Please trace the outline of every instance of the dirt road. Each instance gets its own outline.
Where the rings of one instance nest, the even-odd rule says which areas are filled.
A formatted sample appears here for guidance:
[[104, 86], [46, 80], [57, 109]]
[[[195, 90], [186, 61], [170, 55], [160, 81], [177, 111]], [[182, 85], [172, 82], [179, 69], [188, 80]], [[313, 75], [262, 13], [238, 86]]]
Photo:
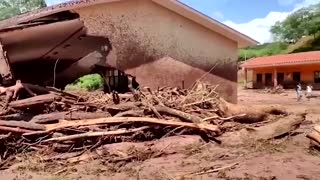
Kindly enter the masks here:
[[289, 112], [293, 113], [308, 112], [306, 120], [297, 131], [286, 137], [275, 140], [263, 142], [248, 142], [241, 146], [219, 145], [213, 142], [205, 143], [199, 136], [179, 136], [164, 138], [153, 142], [137, 143], [125, 143], [109, 145], [106, 148], [123, 153], [134, 152], [140, 157], [138, 160], [131, 162], [120, 161], [116, 163], [110, 163], [104, 155], [99, 159], [75, 165], [64, 166], [63, 162], [47, 163], [45, 164], [39, 163], [36, 156], [26, 156], [22, 163], [14, 165], [10, 169], [0, 172], [1, 179], [50, 179], [54, 180], [73, 179], [159, 179], [219, 179], [238, 180], [242, 179], [251, 180], [287, 180], [303, 179], [306, 180], [320, 180], [320, 151], [312, 150], [309, 149], [309, 140], [304, 136], [311, 128], [313, 124], [320, 123], [320, 99], [311, 99], [309, 102], [305, 97], [299, 103], [296, 100], [294, 91], [288, 91], [281, 95], [277, 94], [268, 94], [261, 91], [247, 90], [239, 90], [239, 104], [252, 105], [258, 106], [265, 104], [273, 105], [278, 104], [287, 108]]

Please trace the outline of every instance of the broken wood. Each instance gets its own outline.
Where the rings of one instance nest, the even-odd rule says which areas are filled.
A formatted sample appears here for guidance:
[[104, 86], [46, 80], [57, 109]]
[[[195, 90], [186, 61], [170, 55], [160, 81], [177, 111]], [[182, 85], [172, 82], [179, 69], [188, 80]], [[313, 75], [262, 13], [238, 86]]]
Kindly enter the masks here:
[[34, 130], [45, 130], [45, 126], [43, 125], [38, 124], [29, 122], [21, 121], [6, 121], [0, 120], [0, 126], [16, 127], [19, 128]]
[[201, 118], [198, 117], [175, 109], [170, 108], [165, 106], [158, 105], [156, 106], [155, 107], [155, 108], [158, 112], [170, 115], [181, 118], [183, 121], [188, 122], [197, 123], [201, 122]]
[[312, 131], [311, 133], [307, 134], [307, 138], [308, 138], [314, 141], [320, 145], [320, 133], [319, 133], [316, 131]]
[[93, 137], [103, 136], [120, 135], [127, 134], [142, 131], [149, 128], [148, 126], [143, 126], [145, 127], [135, 128], [136, 129], [122, 130], [109, 131], [95, 132], [90, 132], [79, 134], [72, 135], [59, 137], [52, 138], [42, 141], [45, 142], [57, 142], [68, 141], [82, 138]]
[[27, 133], [36, 132], [34, 131], [25, 129], [13, 127], [0, 126], [0, 131], [9, 132], [23, 134], [23, 133]]
[[270, 139], [278, 137], [287, 133], [291, 132], [299, 127], [301, 123], [305, 120], [305, 117], [302, 115], [289, 115], [289, 116], [282, 118], [275, 122], [256, 128], [252, 129], [254, 130], [249, 130], [248, 133], [250, 136], [256, 139]]
[[19, 92], [23, 89], [25, 89], [31, 96], [35, 96], [35, 94], [27, 87], [29, 86], [25, 86], [23, 83], [22, 84], [20, 80], [17, 80], [15, 85], [7, 87], [4, 87], [0, 86], [0, 95], [4, 94], [5, 92], [6, 96], [6, 105], [10, 102], [11, 102], [12, 98], [14, 100], [16, 99]]
[[9, 103], [9, 107], [19, 109], [28, 108], [35, 105], [41, 105], [47, 103], [51, 103], [57, 100], [61, 99], [61, 97], [54, 94], [44, 94], [46, 95], [41, 95], [25, 99], [14, 101]]
[[220, 134], [220, 130], [218, 126], [209, 124], [201, 123], [192, 123], [180, 122], [176, 121], [159, 119], [143, 117], [109, 117], [111, 118], [89, 119], [85, 120], [69, 121], [64, 121], [56, 124], [52, 124], [46, 125], [45, 124], [47, 133], [48, 132], [52, 131], [69, 127], [86, 126], [90, 125], [107, 124], [117, 123], [132, 122], [141, 122], [160, 125], [170, 126], [177, 127], [182, 126], [188, 128], [199, 130], [206, 130], [210, 132], [213, 132], [217, 134]]
[[134, 117], [143, 117], [144, 115], [144, 110], [130, 110], [128, 111], [120, 112], [114, 116], [112, 117], [131, 117], [129, 116]]
[[[270, 114], [273, 114], [278, 115], [282, 114], [286, 115], [287, 113], [284, 109], [283, 107], [275, 106], [257, 106], [259, 107], [253, 106], [246, 106], [233, 104], [228, 102], [221, 98], [220, 99], [221, 102], [220, 107], [221, 111], [225, 113], [223, 114], [228, 117], [233, 116], [237, 116], [239, 117], [235, 117], [234, 120], [235, 121], [242, 123], [254, 123], [264, 121], [266, 117]], [[243, 116], [238, 116], [239, 114], [246, 114]]]
[[104, 112], [63, 112], [53, 112], [55, 113], [45, 114], [41, 114], [33, 117], [30, 121], [31, 122], [40, 124], [44, 124], [48, 123], [57, 122], [60, 120], [64, 119], [65, 120], [72, 120], [89, 119], [102, 118], [111, 116], [109, 115], [111, 114]]
[[113, 116], [120, 112], [131, 110], [138, 109], [140, 109], [137, 107], [143, 104], [140, 102], [127, 102], [125, 103], [110, 106], [106, 106], [105, 109], [106, 110]]

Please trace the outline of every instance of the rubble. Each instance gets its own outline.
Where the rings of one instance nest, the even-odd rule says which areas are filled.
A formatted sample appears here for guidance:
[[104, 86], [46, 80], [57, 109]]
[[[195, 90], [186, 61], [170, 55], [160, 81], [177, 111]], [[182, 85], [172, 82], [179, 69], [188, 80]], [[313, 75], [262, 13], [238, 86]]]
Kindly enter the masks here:
[[315, 125], [317, 126], [314, 126], [312, 130], [307, 136], [310, 140], [310, 147], [313, 148], [320, 149], [320, 127], [319, 125]]
[[114, 92], [110, 94], [105, 94], [101, 92], [65, 92], [52, 88], [30, 88], [45, 90], [36, 95], [29, 93], [26, 98], [7, 102], [2, 106], [0, 126], [1, 141], [0, 150], [0, 168], [8, 168], [8, 163], [17, 154], [28, 151], [36, 151], [41, 152], [48, 157], [66, 153], [68, 158], [74, 158], [106, 144], [121, 142], [140, 142], [158, 139], [168, 136], [181, 135], [198, 135], [207, 142], [213, 141], [219, 143], [218, 136], [227, 132], [231, 132], [240, 129], [232, 128], [243, 124], [255, 126], [260, 126], [251, 134], [266, 139], [274, 138], [294, 130], [304, 119], [299, 118], [295, 121], [284, 123], [280, 120], [278, 122], [268, 123], [264, 126], [263, 122], [267, 120], [267, 116], [271, 114], [281, 114], [286, 116], [286, 112], [280, 107], [259, 108], [239, 106], [224, 101], [215, 90], [217, 86], [213, 86], [197, 82], [191, 90], [167, 87], [152, 91], [148, 88], [135, 90], [131, 93], [121, 94]]

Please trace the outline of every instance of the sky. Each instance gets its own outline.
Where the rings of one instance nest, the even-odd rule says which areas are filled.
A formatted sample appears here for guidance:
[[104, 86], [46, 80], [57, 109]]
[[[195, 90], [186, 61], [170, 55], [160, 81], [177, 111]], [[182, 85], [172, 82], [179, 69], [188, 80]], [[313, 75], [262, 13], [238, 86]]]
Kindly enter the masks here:
[[[180, 0], [180, 1], [193, 8], [199, 11], [208, 16], [213, 18], [258, 41], [261, 43], [270, 42], [272, 41], [272, 37], [270, 31], [269, 33], [270, 28], [275, 22], [283, 20], [291, 13], [296, 10], [310, 5], [315, 4], [320, 2], [320, 0]], [[51, 5], [61, 3], [69, 0], [45, 0], [47, 5]]]

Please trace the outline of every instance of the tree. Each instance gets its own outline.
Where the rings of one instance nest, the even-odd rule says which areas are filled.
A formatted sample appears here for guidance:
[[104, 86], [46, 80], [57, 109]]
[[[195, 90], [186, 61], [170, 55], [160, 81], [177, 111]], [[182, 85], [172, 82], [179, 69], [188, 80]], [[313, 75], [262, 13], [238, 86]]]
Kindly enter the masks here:
[[0, 3], [0, 20], [6, 19], [26, 12], [35, 10], [46, 6], [46, 4], [44, 0], [1, 0]]
[[309, 6], [309, 7], [298, 10], [287, 17], [284, 21], [275, 23], [275, 25], [271, 27], [270, 31], [272, 34], [275, 40], [277, 40], [294, 43], [299, 39], [304, 36], [307, 35], [313, 35], [315, 36], [320, 29], [320, 4], [316, 4], [318, 5]]

